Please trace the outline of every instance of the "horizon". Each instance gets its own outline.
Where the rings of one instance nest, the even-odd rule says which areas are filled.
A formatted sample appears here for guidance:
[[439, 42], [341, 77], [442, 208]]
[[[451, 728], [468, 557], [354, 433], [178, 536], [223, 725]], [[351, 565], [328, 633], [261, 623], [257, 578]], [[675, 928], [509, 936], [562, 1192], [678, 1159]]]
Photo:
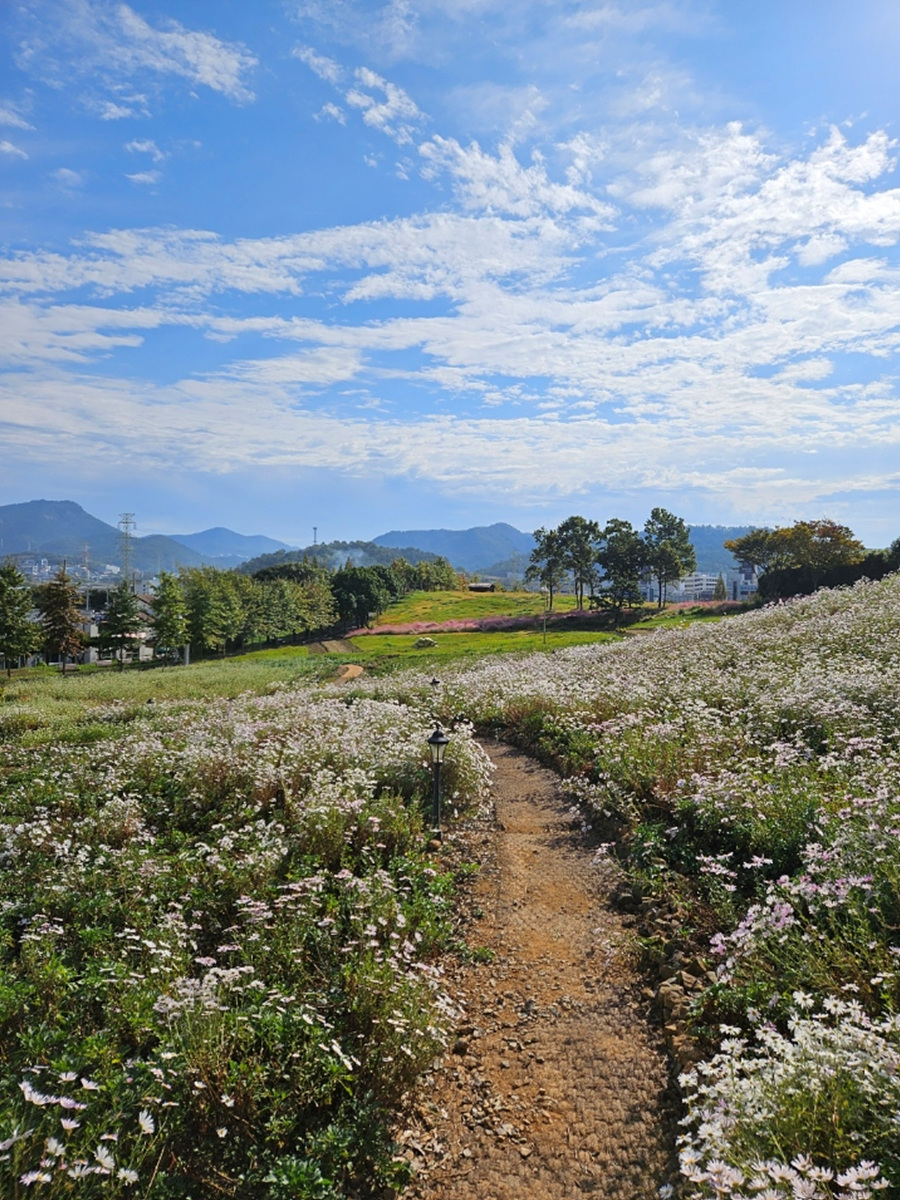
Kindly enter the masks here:
[[72, 500], [110, 524], [135, 511], [141, 536], [224, 527], [298, 544], [367, 539], [396, 528], [552, 527], [572, 513], [642, 522], [659, 505], [697, 525], [778, 525], [829, 516], [872, 548], [897, 538], [900, 297], [898, 142], [900, 14], [875, 0], [764, 0], [743, 12], [722, 0], [501, 5], [500, 0], [273, 0], [259, 7], [214, 0], [22, 0], [1, 28], [0, 154], [4, 249], [0, 259], [0, 426], [6, 448], [0, 505], [38, 494]]

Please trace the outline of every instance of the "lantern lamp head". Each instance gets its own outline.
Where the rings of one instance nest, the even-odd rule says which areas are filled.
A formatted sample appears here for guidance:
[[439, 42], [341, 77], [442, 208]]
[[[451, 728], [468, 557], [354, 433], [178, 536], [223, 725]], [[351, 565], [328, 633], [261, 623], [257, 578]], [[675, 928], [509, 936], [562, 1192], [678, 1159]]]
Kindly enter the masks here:
[[433, 765], [439, 765], [443, 763], [445, 751], [449, 741], [440, 724], [437, 724], [434, 731], [428, 739], [428, 743], [431, 757], [431, 761]]

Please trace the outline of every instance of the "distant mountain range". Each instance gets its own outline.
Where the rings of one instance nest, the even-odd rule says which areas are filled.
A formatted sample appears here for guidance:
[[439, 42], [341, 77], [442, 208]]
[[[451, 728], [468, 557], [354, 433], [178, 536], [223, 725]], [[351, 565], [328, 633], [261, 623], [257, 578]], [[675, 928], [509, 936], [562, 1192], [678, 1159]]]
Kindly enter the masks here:
[[[374, 544], [392, 547], [411, 546], [443, 555], [456, 567], [488, 577], [521, 579], [528, 565], [529, 557], [535, 544], [533, 537], [504, 522], [465, 530], [420, 530], [392, 531], [374, 538]], [[691, 540], [696, 550], [698, 571], [713, 574], [733, 569], [736, 564], [731, 554], [723, 548], [724, 541], [742, 536], [751, 530], [751, 526], [738, 527], [699, 525], [691, 527]]]
[[[108, 565], [121, 566], [121, 535], [118, 529], [89, 514], [76, 502], [37, 500], [0, 507], [0, 560], [9, 555], [32, 555], [81, 564], [86, 552], [93, 571]], [[221, 568], [235, 567], [255, 554], [286, 548], [284, 543], [262, 536], [245, 536], [220, 527], [195, 534], [166, 536], [161, 535], [133, 536], [131, 542], [132, 567], [146, 575], [155, 575], [161, 570], [175, 571], [182, 566], [214, 565]]]
[[[379, 535], [370, 542], [334, 542], [294, 550], [281, 541], [261, 535], [243, 535], [219, 526], [195, 534], [133, 536], [130, 554], [134, 568], [147, 575], [184, 566], [213, 565], [223, 569], [241, 567], [245, 572], [308, 554], [331, 566], [342, 566], [348, 559], [360, 565], [389, 561], [399, 555], [413, 562], [441, 555], [460, 570], [501, 579], [522, 579], [534, 542], [533, 536], [503, 522], [461, 530], [444, 529], [392, 531]], [[118, 529], [90, 515], [76, 502], [37, 500], [0, 507], [0, 557], [28, 554], [82, 563], [86, 544], [92, 569], [121, 564], [121, 535]], [[696, 525], [691, 532], [700, 572], [723, 573], [734, 567], [734, 558], [722, 547], [725, 540], [742, 536], [752, 527]]]
[[373, 538], [374, 544], [393, 548], [412, 547], [445, 557], [455, 567], [468, 571], [481, 572], [491, 565], [517, 554], [530, 555], [534, 542], [533, 536], [505, 523], [497, 523], [492, 525], [475, 527], [465, 530], [426, 530], [392, 531]]

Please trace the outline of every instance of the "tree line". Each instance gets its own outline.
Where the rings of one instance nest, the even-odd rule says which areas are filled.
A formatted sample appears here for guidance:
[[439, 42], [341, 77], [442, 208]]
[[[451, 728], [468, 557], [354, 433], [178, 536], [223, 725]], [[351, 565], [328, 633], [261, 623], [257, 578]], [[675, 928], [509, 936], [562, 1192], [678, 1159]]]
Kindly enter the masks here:
[[346, 566], [333, 572], [311, 558], [264, 568], [252, 576], [208, 566], [182, 569], [177, 576], [163, 571], [147, 606], [125, 579], [109, 591], [96, 640], [85, 634], [86, 617], [79, 588], [62, 565], [50, 581], [34, 589], [11, 560], [0, 566], [0, 652], [8, 671], [20, 660], [40, 651], [64, 665], [92, 643], [110, 652], [123, 667], [127, 651], [137, 644], [145, 630], [157, 656], [175, 662], [187, 644], [195, 654], [205, 655], [304, 638], [367, 624], [408, 591], [453, 589], [460, 586], [460, 578], [446, 559], [437, 557], [413, 565], [403, 558], [367, 567]]
[[791, 526], [755, 528], [742, 537], [725, 541], [724, 545], [740, 563], [755, 570], [759, 574], [758, 595], [761, 600], [772, 600], [810, 593], [824, 587], [848, 586], [863, 578], [878, 579], [900, 568], [900, 537], [886, 550], [867, 550], [848, 527], [829, 519], [796, 521]]
[[625, 608], [642, 605], [641, 580], [650, 576], [656, 583], [659, 607], [665, 605], [668, 585], [696, 569], [696, 556], [685, 521], [662, 508], [655, 507], [639, 533], [628, 521], [613, 517], [602, 529], [598, 522], [579, 516], [571, 516], [554, 529], [540, 528], [534, 532], [535, 544], [526, 573], [526, 580], [540, 583], [548, 594], [548, 607], [552, 610], [555, 595], [562, 587], [571, 586], [575, 592], [577, 608], [583, 608], [587, 597], [589, 603], [610, 608], [618, 617]]

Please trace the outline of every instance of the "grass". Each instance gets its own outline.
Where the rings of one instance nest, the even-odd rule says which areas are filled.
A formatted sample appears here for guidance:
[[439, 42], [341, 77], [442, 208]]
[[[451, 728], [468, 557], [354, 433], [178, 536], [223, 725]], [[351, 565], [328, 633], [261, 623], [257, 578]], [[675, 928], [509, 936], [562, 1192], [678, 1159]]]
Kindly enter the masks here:
[[[543, 596], [538, 592], [507, 592], [483, 593], [441, 591], [437, 592], [413, 592], [392, 606], [376, 621], [376, 626], [418, 622], [437, 622], [462, 619], [478, 619], [495, 616], [540, 616], [543, 611]], [[562, 595], [554, 598], [554, 612], [571, 611], [575, 606], [575, 598], [571, 595]]]
[[558, 630], [548, 628], [545, 640], [540, 630], [520, 630], [489, 632], [437, 632], [429, 636], [436, 642], [435, 646], [417, 648], [415, 644], [421, 634], [387, 634], [354, 638], [351, 642], [358, 653], [353, 660], [372, 665], [375, 670], [387, 659], [394, 657], [419, 662], [428, 660], [472, 657], [515, 652], [553, 651], [564, 647], [619, 640], [615, 634], [605, 632]]

